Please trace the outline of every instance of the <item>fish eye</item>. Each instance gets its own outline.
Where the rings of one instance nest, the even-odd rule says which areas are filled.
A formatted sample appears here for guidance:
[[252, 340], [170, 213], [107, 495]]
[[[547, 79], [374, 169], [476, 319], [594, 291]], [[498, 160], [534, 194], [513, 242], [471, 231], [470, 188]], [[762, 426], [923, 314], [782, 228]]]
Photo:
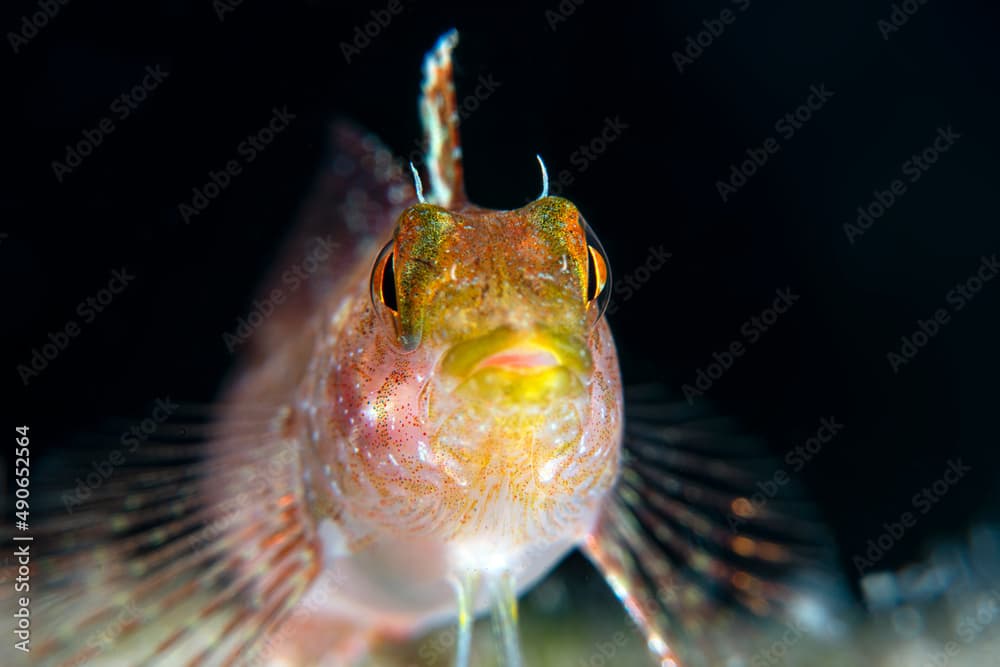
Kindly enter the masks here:
[[588, 293], [587, 297], [588, 303], [593, 302], [594, 299], [601, 295], [605, 288], [607, 275], [607, 264], [601, 252], [593, 246], [588, 246]]
[[603, 315], [610, 301], [611, 274], [606, 254], [600, 242], [588, 224], [581, 220], [585, 230], [588, 246], [587, 298], [588, 308], [592, 313], [592, 320], [595, 324]]
[[373, 267], [370, 284], [372, 304], [377, 308], [384, 307], [391, 311], [394, 316], [398, 316], [398, 307], [396, 294], [394, 270], [394, 240], [390, 240], [382, 249], [376, 259]]

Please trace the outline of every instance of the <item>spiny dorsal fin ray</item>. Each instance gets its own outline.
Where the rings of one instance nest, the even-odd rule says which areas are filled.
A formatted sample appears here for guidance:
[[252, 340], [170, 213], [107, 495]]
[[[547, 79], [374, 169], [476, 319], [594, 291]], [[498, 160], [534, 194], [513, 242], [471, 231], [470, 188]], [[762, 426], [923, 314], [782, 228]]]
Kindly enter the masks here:
[[458, 32], [453, 29], [443, 35], [425, 59], [420, 110], [425, 137], [426, 152], [426, 164], [430, 177], [431, 189], [427, 200], [447, 209], [465, 200], [461, 148], [459, 133], [459, 117], [453, 78], [453, 65], [451, 55], [458, 41]]

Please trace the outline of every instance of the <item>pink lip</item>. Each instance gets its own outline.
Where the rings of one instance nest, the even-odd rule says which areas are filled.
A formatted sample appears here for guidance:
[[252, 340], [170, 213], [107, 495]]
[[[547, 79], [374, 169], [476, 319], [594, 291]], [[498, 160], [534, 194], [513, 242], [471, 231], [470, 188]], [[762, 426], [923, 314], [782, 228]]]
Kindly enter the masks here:
[[558, 365], [559, 361], [552, 353], [545, 350], [534, 348], [511, 348], [489, 356], [484, 359], [477, 364], [477, 369], [492, 367], [498, 367], [524, 369]]

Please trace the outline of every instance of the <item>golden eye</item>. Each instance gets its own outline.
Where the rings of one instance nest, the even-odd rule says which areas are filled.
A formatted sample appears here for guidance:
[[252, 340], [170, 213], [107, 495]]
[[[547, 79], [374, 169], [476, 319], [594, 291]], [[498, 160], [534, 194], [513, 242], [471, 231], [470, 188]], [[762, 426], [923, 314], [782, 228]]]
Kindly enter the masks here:
[[595, 324], [602, 316], [610, 301], [611, 287], [611, 275], [609, 265], [605, 251], [593, 231], [586, 222], [581, 220], [585, 231], [588, 245], [588, 262], [587, 295], [588, 308], [592, 311], [592, 320]]
[[588, 303], [601, 295], [605, 288], [607, 280], [607, 264], [602, 253], [593, 246], [588, 246]]
[[377, 308], [383, 306], [389, 309], [394, 315], [398, 315], [393, 259], [394, 259], [394, 241], [390, 240], [382, 249], [376, 259], [372, 272], [370, 286], [372, 303]]

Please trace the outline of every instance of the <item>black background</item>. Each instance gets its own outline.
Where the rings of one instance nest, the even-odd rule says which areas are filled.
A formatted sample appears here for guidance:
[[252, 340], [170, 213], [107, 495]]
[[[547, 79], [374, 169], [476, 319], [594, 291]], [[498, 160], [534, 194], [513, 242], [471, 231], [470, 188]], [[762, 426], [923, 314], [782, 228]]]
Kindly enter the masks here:
[[[997, 16], [966, 2], [929, 1], [885, 40], [877, 25], [893, 11], [889, 2], [750, 2], [745, 12], [727, 2], [584, 2], [555, 24], [559, 3], [500, 4], [412, 2], [347, 63], [341, 47], [387, 3], [270, 2], [247, 0], [220, 18], [210, 2], [93, 3], [71, 0], [15, 55], [6, 36], [0, 50], [4, 73], [0, 266], [6, 297], [3, 319], [4, 369], [14, 400], [4, 401], [5, 424], [30, 423], [37, 455], [56, 453], [66, 434], [113, 416], [140, 415], [155, 398], [210, 402], [234, 361], [220, 338], [242, 317], [324, 158], [324, 130], [330, 119], [345, 115], [377, 133], [399, 156], [412, 153], [419, 131], [416, 103], [423, 54], [450, 26], [459, 28], [458, 97], [472, 93], [481, 75], [501, 84], [462, 125], [469, 197], [481, 205], [512, 209], [535, 197], [540, 187], [535, 153], [543, 155], [554, 178], [568, 168], [576, 180], [562, 192], [576, 202], [605, 244], [616, 276], [632, 274], [660, 245], [673, 255], [611, 318], [628, 380], [658, 380], [678, 389], [740, 335], [741, 324], [770, 304], [777, 288], [790, 287], [801, 299], [712, 386], [705, 397], [767, 437], [778, 456], [813, 435], [822, 417], [834, 416], [846, 428], [798, 474], [837, 533], [845, 562], [912, 506], [912, 495], [941, 477], [950, 458], [960, 457], [974, 469], [885, 556], [882, 566], [902, 565], [931, 538], [963, 535], [972, 522], [994, 516], [1000, 279], [992, 282], [896, 374], [885, 357], [946, 302], [946, 292], [975, 273], [982, 256], [1000, 252], [996, 194], [998, 131]], [[298, 117], [203, 213], [183, 225], [177, 208], [283, 105]], [[171, 74], [80, 166], [58, 183], [51, 167], [144, 73], [158, 64]], [[26, 387], [15, 370], [58, 329], [123, 265], [137, 278]], [[962, 137], [853, 245], [842, 228], [901, 172], [902, 165], [947, 126]], [[835, 94], [726, 204], [715, 185], [775, 131], [775, 121], [805, 102], [811, 86], [823, 84]], [[671, 56], [726, 6], [737, 18], [681, 73]], [[628, 128], [580, 173], [570, 156], [600, 133], [607, 117], [619, 118]], [[18, 31], [36, 2], [5, 3], [0, 31]]]

